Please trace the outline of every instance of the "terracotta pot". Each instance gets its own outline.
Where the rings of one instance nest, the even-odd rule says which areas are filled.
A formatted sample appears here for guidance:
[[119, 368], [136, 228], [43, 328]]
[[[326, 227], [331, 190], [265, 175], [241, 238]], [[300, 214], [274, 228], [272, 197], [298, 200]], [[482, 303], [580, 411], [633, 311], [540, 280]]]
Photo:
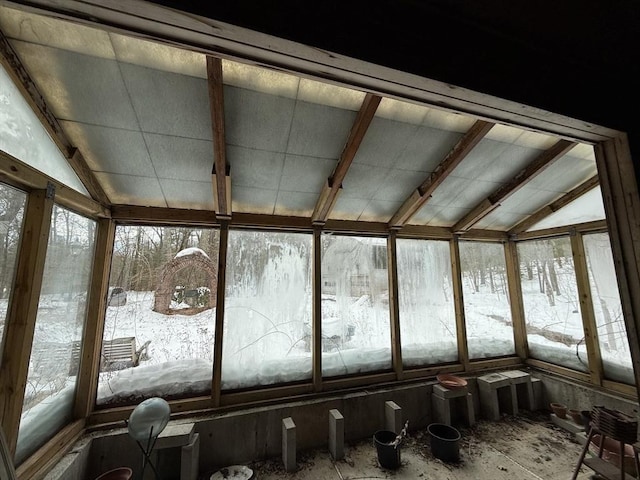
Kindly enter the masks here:
[[582, 426], [583, 424], [582, 414], [580, 410], [574, 409], [569, 409], [568, 412], [569, 415], [575, 423]]
[[446, 388], [451, 389], [462, 388], [466, 386], [468, 382], [464, 379], [450, 374], [439, 374], [436, 378], [440, 384]]
[[558, 403], [551, 403], [550, 405], [553, 411], [558, 418], [566, 419], [567, 408], [566, 405]]
[[121, 467], [109, 471], [102, 474], [95, 480], [130, 480], [133, 473], [131, 468], [127, 467]]

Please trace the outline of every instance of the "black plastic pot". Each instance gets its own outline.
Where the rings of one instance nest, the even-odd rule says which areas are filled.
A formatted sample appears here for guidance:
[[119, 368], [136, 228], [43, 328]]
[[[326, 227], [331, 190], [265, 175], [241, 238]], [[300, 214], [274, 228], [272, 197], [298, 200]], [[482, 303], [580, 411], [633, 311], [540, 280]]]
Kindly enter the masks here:
[[456, 462], [460, 460], [459, 451], [459, 443], [461, 436], [458, 430], [451, 426], [445, 424], [433, 423], [428, 426], [428, 432], [431, 438], [430, 441], [432, 454], [437, 458], [446, 462]]
[[392, 445], [397, 436], [397, 434], [391, 431], [381, 430], [376, 432], [373, 437], [377, 452], [378, 460], [381, 467], [389, 469], [396, 469], [400, 467], [401, 460], [400, 457], [400, 445]]

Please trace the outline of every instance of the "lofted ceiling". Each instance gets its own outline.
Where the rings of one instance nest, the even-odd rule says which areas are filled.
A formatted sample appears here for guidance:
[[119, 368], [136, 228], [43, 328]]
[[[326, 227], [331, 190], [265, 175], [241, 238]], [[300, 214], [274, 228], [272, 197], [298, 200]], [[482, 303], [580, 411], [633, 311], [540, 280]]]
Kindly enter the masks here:
[[235, 62], [0, 6], [0, 29], [46, 102], [71, 145], [76, 146], [110, 204], [212, 210], [222, 217], [245, 213], [312, 218], [318, 224], [330, 219], [382, 222], [398, 229], [407, 224], [447, 227], [457, 232], [472, 228], [514, 232], [605, 219], [592, 146], [463, 115], [266, 68]]

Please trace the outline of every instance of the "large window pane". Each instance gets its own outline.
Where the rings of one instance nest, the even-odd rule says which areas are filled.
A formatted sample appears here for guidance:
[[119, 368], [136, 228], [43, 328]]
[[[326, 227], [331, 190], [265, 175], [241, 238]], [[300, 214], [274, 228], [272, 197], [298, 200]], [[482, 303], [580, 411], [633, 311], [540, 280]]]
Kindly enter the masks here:
[[312, 236], [308, 234], [277, 232], [233, 231], [229, 232], [226, 279], [225, 317], [223, 338], [222, 389], [233, 389], [290, 382], [310, 379], [312, 367], [311, 352], [311, 325], [312, 299], [311, 280]]
[[478, 359], [515, 354], [515, 348], [506, 270], [504, 248], [502, 244], [464, 241], [459, 243], [466, 328], [468, 350], [470, 359]]
[[531, 357], [584, 372], [588, 372], [588, 366], [583, 327], [571, 248], [569, 238], [557, 238], [522, 242], [517, 245], [520, 267], [520, 273], [529, 351]]
[[105, 321], [97, 404], [102, 405], [139, 403], [142, 399], [157, 396], [169, 399], [210, 393], [211, 388], [219, 240], [219, 232], [215, 229], [141, 226], [118, 226], [116, 232]]
[[450, 248], [449, 242], [406, 239], [397, 239], [397, 248], [399, 313], [403, 364], [407, 367], [457, 361], [458, 355], [455, 313], [453, 296]]
[[26, 193], [1, 183], [0, 184], [0, 346], [4, 345], [3, 341], [4, 329], [9, 300], [13, 287], [15, 266], [19, 243], [21, 237]]
[[332, 235], [322, 235], [322, 306], [322, 368], [324, 376], [334, 376], [387, 369], [391, 368], [391, 348], [386, 239]]
[[80, 345], [86, 312], [86, 301], [94, 252], [95, 222], [58, 206], [54, 206], [37, 315], [17, 447], [16, 458], [17, 464], [42, 445], [72, 419], [72, 414], [76, 380], [79, 364]]
[[583, 238], [588, 268], [590, 284], [599, 342], [605, 377], [611, 379], [631, 384], [635, 382], [626, 328], [624, 321], [615, 270], [608, 233], [586, 234]]

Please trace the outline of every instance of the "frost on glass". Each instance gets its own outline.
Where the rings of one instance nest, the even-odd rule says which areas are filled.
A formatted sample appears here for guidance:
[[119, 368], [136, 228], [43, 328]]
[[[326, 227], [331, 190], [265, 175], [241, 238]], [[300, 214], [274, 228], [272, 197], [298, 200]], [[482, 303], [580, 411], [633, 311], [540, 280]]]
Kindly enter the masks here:
[[96, 222], [54, 205], [33, 340], [16, 453], [16, 462], [19, 463], [43, 444], [72, 419], [76, 379], [80, 357], [80, 346], [86, 312], [86, 301], [94, 252]]
[[635, 383], [633, 367], [619, 293], [613, 258], [608, 233], [603, 233], [584, 235], [583, 239], [586, 255], [593, 306], [596, 319], [598, 337], [605, 378], [631, 384]]
[[311, 378], [312, 363], [311, 356], [311, 330], [312, 296], [311, 282], [312, 236], [308, 234], [231, 230], [229, 234], [226, 275], [225, 317], [223, 339], [222, 388], [227, 390], [306, 380]]
[[455, 314], [452, 284], [452, 277], [449, 242], [406, 239], [397, 239], [397, 257], [399, 314], [403, 365], [408, 366], [418, 366], [457, 361], [458, 357]]
[[7, 153], [81, 193], [88, 195], [87, 191], [60, 151], [50, 137], [9, 76], [0, 64], [0, 149]]
[[13, 288], [15, 267], [22, 230], [24, 210], [27, 195], [21, 191], [4, 184], [0, 183], [0, 346], [4, 344], [3, 340], [4, 330], [9, 299]]
[[517, 245], [519, 259], [521, 283], [529, 351], [531, 357], [584, 372], [588, 372], [588, 364], [574, 267], [570, 242], [567, 237], [522, 242]]
[[[157, 396], [167, 399], [209, 394], [211, 389], [214, 335], [215, 329], [215, 303], [219, 242], [219, 230], [200, 228], [148, 226], [121, 226], [116, 228], [109, 287], [106, 293], [107, 303], [97, 398], [97, 405], [135, 404], [146, 398]], [[127, 356], [121, 352], [123, 344], [129, 346]]]
[[321, 300], [322, 362], [323, 376], [337, 376], [364, 372], [385, 370], [391, 368], [391, 347], [386, 239], [333, 235], [323, 235], [321, 244], [322, 254], [321, 266], [322, 296]]
[[474, 242], [464, 241], [459, 243], [467, 342], [470, 360], [515, 354], [515, 348], [505, 261], [504, 246], [498, 243]]

